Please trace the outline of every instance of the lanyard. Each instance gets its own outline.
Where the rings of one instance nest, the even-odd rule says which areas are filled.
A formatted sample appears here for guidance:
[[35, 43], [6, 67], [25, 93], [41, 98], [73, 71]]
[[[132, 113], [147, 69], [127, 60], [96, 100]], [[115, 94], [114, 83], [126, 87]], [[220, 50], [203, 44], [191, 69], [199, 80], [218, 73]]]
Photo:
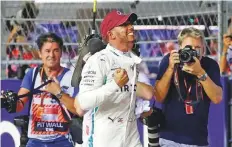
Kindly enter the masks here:
[[[187, 83], [185, 77], [184, 79], [184, 83], [187, 90], [187, 98], [185, 99], [190, 100], [190, 94], [192, 87], [193, 84], [192, 84], [188, 87], [187, 88]], [[175, 75], [178, 76], [178, 74]], [[176, 71], [176, 73], [177, 73], [177, 72]], [[177, 76], [177, 78], [178, 78], [178, 77]]]
[[196, 80], [195, 83], [196, 81], [196, 100], [191, 100], [190, 98], [190, 94], [192, 87], [193, 84], [191, 84], [187, 89], [187, 83], [185, 77], [184, 80], [184, 84], [187, 90], [187, 96], [186, 100], [189, 100], [187, 101], [186, 102], [182, 95], [180, 89], [179, 79], [178, 70], [178, 66], [175, 66], [174, 75], [174, 83], [176, 88], [179, 95], [179, 99], [182, 101], [186, 104], [191, 105], [195, 105], [199, 103], [201, 99], [202, 101], [203, 99], [203, 95], [202, 88], [203, 90], [202, 86], [199, 81]]
[[[45, 92], [43, 92], [39, 95], [41, 95], [41, 101], [40, 106], [43, 107], [44, 106], [43, 101], [44, 103], [44, 98], [47, 93]], [[44, 77], [42, 76], [46, 76], [45, 72], [43, 67], [42, 66], [40, 74], [41, 76], [41, 83], [43, 83], [43, 79]]]

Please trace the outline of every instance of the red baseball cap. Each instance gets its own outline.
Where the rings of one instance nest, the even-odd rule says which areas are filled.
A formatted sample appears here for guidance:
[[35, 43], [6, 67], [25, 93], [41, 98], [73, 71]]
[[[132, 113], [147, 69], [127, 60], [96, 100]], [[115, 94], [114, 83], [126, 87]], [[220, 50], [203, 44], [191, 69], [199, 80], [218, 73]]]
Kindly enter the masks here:
[[103, 39], [105, 39], [107, 35], [107, 32], [114, 28], [115, 27], [119, 26], [126, 22], [126, 21], [130, 21], [132, 23], [137, 20], [137, 15], [135, 13], [127, 14], [127, 15], [117, 10], [114, 10], [112, 11], [105, 16], [100, 26], [101, 35]]

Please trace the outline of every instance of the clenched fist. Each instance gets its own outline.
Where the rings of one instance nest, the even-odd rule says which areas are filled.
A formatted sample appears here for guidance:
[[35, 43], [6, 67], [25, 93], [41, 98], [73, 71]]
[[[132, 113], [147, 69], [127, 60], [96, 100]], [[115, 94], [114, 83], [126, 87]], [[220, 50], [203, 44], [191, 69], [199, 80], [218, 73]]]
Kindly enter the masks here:
[[116, 70], [114, 74], [114, 79], [118, 86], [121, 87], [125, 85], [129, 80], [126, 70], [124, 69], [119, 68], [119, 69]]

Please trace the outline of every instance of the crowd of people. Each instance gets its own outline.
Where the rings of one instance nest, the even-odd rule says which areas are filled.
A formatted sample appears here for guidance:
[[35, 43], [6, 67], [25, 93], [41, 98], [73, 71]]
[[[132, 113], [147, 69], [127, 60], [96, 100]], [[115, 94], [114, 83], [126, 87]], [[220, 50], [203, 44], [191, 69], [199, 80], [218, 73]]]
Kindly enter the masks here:
[[[203, 33], [199, 30], [191, 27], [181, 30], [177, 37], [178, 39], [178, 47], [175, 43], [170, 42], [165, 45], [168, 51], [160, 62], [158, 73], [154, 86], [137, 79], [139, 75], [139, 66], [142, 60], [139, 56], [132, 51], [136, 39], [133, 24], [137, 19], [136, 13], [126, 14], [116, 10], [113, 10], [105, 16], [101, 23], [100, 30], [102, 38], [107, 45], [106, 48], [89, 57], [85, 62], [82, 72], [81, 81], [78, 87], [72, 87], [71, 82], [73, 71], [61, 66], [60, 60], [62, 56], [63, 42], [62, 38], [53, 33], [41, 33], [36, 41], [38, 49], [38, 56], [42, 61], [42, 65], [30, 69], [23, 78], [18, 95], [26, 94], [42, 84], [49, 82], [44, 86], [38, 90], [37, 94], [31, 95], [18, 99], [16, 107], [16, 112], [20, 112], [28, 101], [30, 111], [29, 115], [28, 138], [27, 147], [75, 147], [72, 136], [70, 132], [69, 121], [73, 116], [83, 117], [82, 129], [83, 147], [90, 147], [94, 146], [101, 147], [142, 147], [139, 136], [137, 125], [137, 119], [140, 117], [149, 117], [154, 111], [153, 107], [149, 107], [149, 101], [154, 100], [162, 103], [162, 110], [165, 120], [159, 130], [159, 136], [158, 145], [153, 143], [153, 146], [170, 147], [176, 146], [187, 147], [204, 147], [208, 146], [208, 127], [207, 129], [210, 102], [218, 104], [222, 101], [222, 86], [220, 82], [220, 72], [224, 74], [231, 70], [232, 60], [232, 34], [225, 34], [223, 40], [223, 49], [220, 61], [220, 65], [214, 60], [204, 55], [206, 51], [204, 37]], [[185, 60], [186, 56], [181, 56], [180, 53], [187, 49], [187, 53], [191, 53], [189, 61]]]

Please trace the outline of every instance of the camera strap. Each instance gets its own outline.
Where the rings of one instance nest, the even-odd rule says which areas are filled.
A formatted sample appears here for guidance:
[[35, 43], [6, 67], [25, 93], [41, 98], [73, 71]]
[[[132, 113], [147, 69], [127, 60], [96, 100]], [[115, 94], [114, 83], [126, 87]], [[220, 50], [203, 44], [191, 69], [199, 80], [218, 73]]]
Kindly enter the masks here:
[[35, 83], [37, 75], [38, 75], [40, 67], [36, 67], [33, 75], [32, 84], [30, 88], [30, 92], [28, 92], [28, 93], [17, 96], [17, 99], [19, 99], [23, 97], [26, 97], [26, 95], [29, 99], [28, 114], [29, 115], [30, 115], [31, 101], [32, 103], [33, 94], [41, 93], [43, 91], [38, 90], [43, 87], [53, 81], [51, 80], [49, 80], [45, 82], [36, 88], [34, 88]]
[[33, 75], [32, 86], [31, 84], [30, 93], [31, 91], [30, 95], [28, 92], [29, 96], [29, 105], [28, 108], [29, 106], [28, 111], [28, 116], [30, 116], [30, 112], [31, 106], [33, 95], [32, 91], [34, 90], [34, 87], [37, 75], [39, 71], [39, 67], [36, 67], [35, 71]]
[[[65, 120], [68, 122], [71, 120], [70, 118], [64, 109], [61, 103], [60, 104], [60, 100], [54, 95], [52, 95], [52, 99], [56, 100], [60, 107]], [[43, 69], [42, 67], [41, 72], [41, 79], [44, 81], [46, 82], [44, 83], [48, 82], [46, 81], [48, 77], [47, 76], [44, 70]], [[62, 75], [60, 81], [62, 79], [64, 75]]]
[[64, 109], [61, 103], [60, 104], [60, 100], [54, 95], [52, 95], [52, 98], [56, 100], [61, 108], [61, 110], [65, 120], [68, 122], [70, 122], [71, 119], [70, 118], [67, 113]]
[[24, 97], [28, 96], [32, 96], [34, 94], [40, 93], [43, 91], [38, 90], [43, 87], [53, 81], [51, 80], [49, 80], [45, 82], [36, 88], [35, 89], [31, 89], [33, 90], [25, 94], [19, 95], [17, 97], [18, 99]]
[[[22, 95], [19, 95], [18, 98], [21, 98], [27, 96], [29, 97], [29, 102], [28, 115], [30, 115], [30, 110], [33, 97], [33, 94], [41, 93], [42, 91], [39, 90], [39, 89], [48, 84], [51, 82], [52, 82], [52, 80], [48, 80], [46, 81], [42, 84], [36, 88], [34, 88], [35, 83], [37, 75], [38, 75], [40, 68], [41, 67], [36, 67], [33, 75], [32, 84], [30, 90], [31, 91], [27, 93]], [[71, 119], [70, 118], [62, 106], [58, 98], [55, 97], [57, 96], [52, 95], [52, 98], [56, 100], [61, 108], [61, 110], [65, 120], [68, 122], [70, 122]]]
[[185, 104], [193, 106], [197, 105], [202, 99], [203, 101], [203, 95], [202, 88], [203, 90], [202, 86], [199, 81], [196, 80], [196, 100], [190, 100], [190, 94], [192, 87], [193, 84], [190, 85], [188, 89], [186, 79], [184, 79], [184, 84], [187, 89], [187, 99], [184, 99], [181, 93], [180, 86], [178, 71], [178, 66], [175, 66], [174, 73], [174, 84], [178, 93], [179, 97], [179, 99], [185, 103]]

